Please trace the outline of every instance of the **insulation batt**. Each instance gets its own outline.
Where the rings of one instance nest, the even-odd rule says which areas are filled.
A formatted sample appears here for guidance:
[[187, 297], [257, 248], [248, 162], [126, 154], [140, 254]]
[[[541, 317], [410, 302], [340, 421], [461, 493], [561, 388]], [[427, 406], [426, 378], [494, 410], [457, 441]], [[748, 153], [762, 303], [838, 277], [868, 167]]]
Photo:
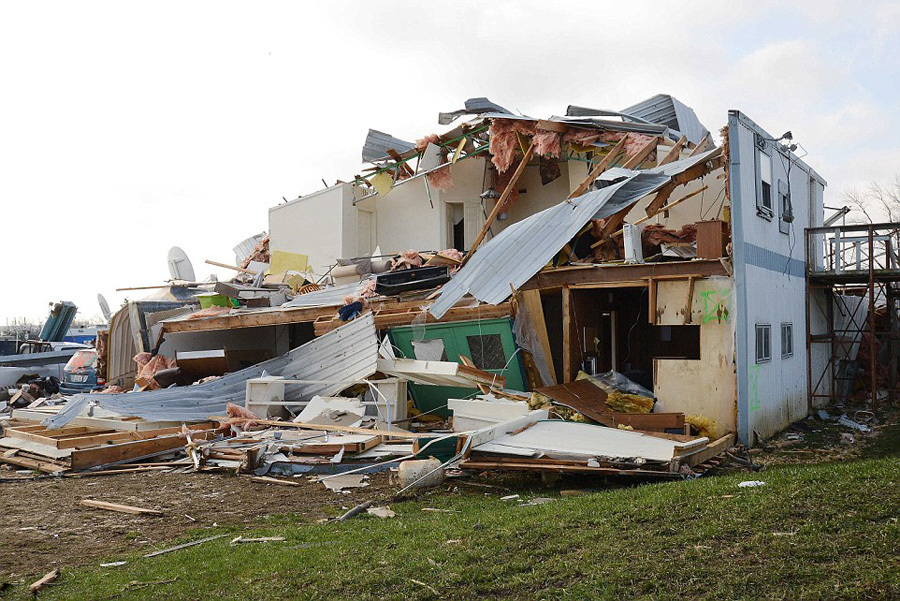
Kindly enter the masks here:
[[454, 183], [450, 164], [425, 175], [429, 183], [429, 184], [439, 191], [447, 191], [453, 189]]
[[153, 357], [147, 352], [138, 353], [134, 358], [139, 367], [137, 377], [149, 380], [159, 371], [170, 368], [177, 367], [175, 360], [161, 355]]
[[554, 158], [559, 158], [562, 151], [562, 134], [557, 132], [542, 130], [538, 130], [534, 136], [533, 140], [534, 146], [534, 152], [537, 154]]
[[[447, 191], [454, 187], [450, 166], [449, 165], [426, 175], [429, 184], [439, 191]], [[428, 144], [434, 144], [439, 145], [441, 140], [437, 134], [430, 134], [417, 140], [415, 146], [417, 152], [421, 153], [427, 148]], [[442, 147], [441, 152], [441, 163], [447, 162], [448, 156], [448, 150]]]
[[519, 148], [519, 144], [517, 134], [529, 136], [535, 135], [536, 129], [535, 123], [527, 121], [508, 119], [493, 119], [490, 128], [490, 151], [492, 155], [492, 162], [500, 175], [508, 170], [514, 161], [516, 152]]

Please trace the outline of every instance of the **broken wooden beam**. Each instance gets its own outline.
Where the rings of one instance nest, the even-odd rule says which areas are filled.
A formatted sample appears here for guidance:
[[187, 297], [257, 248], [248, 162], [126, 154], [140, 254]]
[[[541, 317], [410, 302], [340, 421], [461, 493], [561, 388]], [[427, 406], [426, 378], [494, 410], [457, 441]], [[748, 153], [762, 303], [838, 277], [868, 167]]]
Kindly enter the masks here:
[[163, 512], [158, 510], [120, 504], [90, 499], [83, 499], [80, 503], [81, 505], [94, 508], [102, 509], [135, 515], [143, 515], [162, 516]]
[[59, 577], [61, 572], [59, 568], [57, 568], [49, 572], [33, 583], [28, 587], [33, 596], [37, 596], [38, 592], [48, 584], [52, 583], [54, 581]]

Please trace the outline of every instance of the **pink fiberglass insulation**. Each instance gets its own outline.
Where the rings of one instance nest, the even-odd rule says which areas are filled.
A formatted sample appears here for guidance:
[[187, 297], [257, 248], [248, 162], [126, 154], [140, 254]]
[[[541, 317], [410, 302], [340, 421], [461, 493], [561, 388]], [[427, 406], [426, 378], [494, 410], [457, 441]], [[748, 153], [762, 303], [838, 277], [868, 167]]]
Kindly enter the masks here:
[[439, 144], [441, 138], [436, 134], [430, 134], [420, 139], [416, 140], [415, 147], [416, 151], [420, 153], [424, 151], [427, 147], [429, 143]]
[[393, 271], [423, 266], [423, 260], [416, 250], [408, 250], [402, 252], [397, 259], [394, 259], [391, 271]]
[[463, 254], [458, 250], [454, 248], [450, 248], [438, 252], [438, 255], [441, 256], [458, 261], [463, 261]]
[[534, 148], [535, 154], [555, 158], [559, 158], [562, 151], [562, 134], [553, 131], [541, 130], [537, 130], [533, 138]]
[[140, 352], [133, 359], [139, 366], [137, 375], [138, 379], [142, 377], [149, 380], [159, 371], [177, 366], [175, 360], [160, 354], [152, 358], [148, 352]]
[[244, 429], [248, 429], [256, 425], [260, 418], [245, 408], [229, 402], [226, 405], [226, 415], [229, 418], [222, 423], [226, 425], [235, 425]]
[[604, 132], [600, 137], [598, 141], [610, 143], [618, 143], [623, 137], [627, 137], [623, 150], [626, 156], [633, 156], [649, 142], [655, 138], [654, 136], [632, 133], [625, 134], [620, 132]]
[[439, 191], [445, 191], [453, 189], [454, 185], [450, 164], [426, 174], [429, 184]]
[[518, 134], [533, 136], [536, 130], [535, 122], [511, 119], [498, 119], [492, 119], [490, 130], [490, 151], [492, 155], [492, 163], [500, 174], [506, 172], [515, 160], [515, 155], [519, 147]]

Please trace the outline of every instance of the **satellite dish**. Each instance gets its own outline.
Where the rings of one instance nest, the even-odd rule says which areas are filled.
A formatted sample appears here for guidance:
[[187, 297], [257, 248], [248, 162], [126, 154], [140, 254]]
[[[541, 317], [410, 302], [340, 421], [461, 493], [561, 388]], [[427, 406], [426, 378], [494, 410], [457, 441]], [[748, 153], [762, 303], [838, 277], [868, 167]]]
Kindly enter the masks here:
[[191, 262], [183, 250], [179, 247], [175, 246], [170, 249], [168, 253], [168, 263], [170, 275], [172, 279], [193, 282], [195, 281], [195, 273]]
[[108, 325], [111, 321], [111, 312], [107, 301], [103, 295], [98, 293], [97, 298], [99, 304], [103, 315], [105, 320]]

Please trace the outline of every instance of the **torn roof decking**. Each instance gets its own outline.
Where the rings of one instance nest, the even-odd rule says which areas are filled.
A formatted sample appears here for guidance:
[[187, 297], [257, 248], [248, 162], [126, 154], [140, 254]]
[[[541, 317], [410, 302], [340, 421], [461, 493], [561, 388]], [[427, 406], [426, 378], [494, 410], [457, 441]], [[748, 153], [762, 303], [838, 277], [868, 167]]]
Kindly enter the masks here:
[[[345, 323], [335, 318], [339, 307], [344, 304], [342, 298], [332, 304], [306, 307], [290, 307], [285, 305], [278, 307], [262, 308], [191, 320], [186, 316], [163, 321], [163, 333], [170, 334], [185, 332], [217, 331], [302, 323], [315, 323], [317, 336], [330, 331]], [[391, 298], [370, 300], [370, 307], [375, 311], [375, 324], [377, 329], [406, 325], [421, 319], [429, 300], [401, 301]], [[479, 305], [470, 299], [461, 301], [451, 308], [441, 321], [446, 322], [510, 316], [510, 306], [506, 303], [496, 306]], [[430, 314], [424, 318], [429, 322], [437, 321]]]
[[641, 171], [617, 170], [624, 180], [564, 202], [532, 215], [506, 228], [472, 254], [471, 259], [444, 287], [429, 312], [439, 319], [456, 303], [467, 294], [489, 304], [497, 304], [508, 298], [512, 289], [518, 289], [537, 273], [591, 220], [611, 217], [631, 207], [639, 200], [675, 181], [677, 176], [698, 165], [707, 164], [721, 156], [721, 148], [712, 150], [658, 167]]

